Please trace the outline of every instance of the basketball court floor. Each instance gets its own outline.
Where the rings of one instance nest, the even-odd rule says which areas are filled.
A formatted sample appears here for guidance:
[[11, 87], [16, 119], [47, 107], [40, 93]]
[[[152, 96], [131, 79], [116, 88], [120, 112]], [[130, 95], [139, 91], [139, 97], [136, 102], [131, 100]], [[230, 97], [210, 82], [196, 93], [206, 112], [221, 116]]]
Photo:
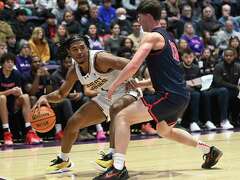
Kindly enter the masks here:
[[[164, 179], [169, 180], [235, 180], [240, 179], [239, 175], [240, 165], [240, 133], [239, 129], [234, 131], [222, 131], [208, 132], [205, 134], [193, 134], [198, 138], [216, 146], [223, 150], [223, 156], [215, 167], [210, 170], [205, 170], [201, 169], [202, 160], [202, 156], [199, 150], [189, 147], [155, 136], [148, 137], [146, 136], [134, 136], [129, 146], [126, 165], [129, 171], [130, 176], [129, 180], [160, 180]], [[89, 180], [96, 176], [97, 172], [91, 162], [95, 160], [98, 156], [97, 153], [101, 150], [108, 148], [108, 142], [103, 142], [99, 143], [95, 142], [88, 143], [78, 142], [73, 148], [70, 156], [75, 165], [72, 171], [58, 174], [49, 174], [46, 170], [49, 163], [56, 155], [60, 150], [60, 146], [47, 141], [43, 145], [33, 146], [24, 146], [18, 144], [11, 148], [5, 148], [3, 145], [0, 154], [0, 179], [5, 179], [9, 180], [13, 179], [20, 180]]]

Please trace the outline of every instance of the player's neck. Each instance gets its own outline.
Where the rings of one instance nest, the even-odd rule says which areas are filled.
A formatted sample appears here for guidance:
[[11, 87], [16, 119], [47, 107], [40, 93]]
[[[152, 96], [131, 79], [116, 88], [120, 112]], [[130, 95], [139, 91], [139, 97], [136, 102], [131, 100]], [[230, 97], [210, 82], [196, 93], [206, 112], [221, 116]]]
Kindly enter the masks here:
[[85, 74], [89, 73], [89, 62], [88, 61], [81, 64], [78, 63], [78, 65], [82, 73], [83, 72]]

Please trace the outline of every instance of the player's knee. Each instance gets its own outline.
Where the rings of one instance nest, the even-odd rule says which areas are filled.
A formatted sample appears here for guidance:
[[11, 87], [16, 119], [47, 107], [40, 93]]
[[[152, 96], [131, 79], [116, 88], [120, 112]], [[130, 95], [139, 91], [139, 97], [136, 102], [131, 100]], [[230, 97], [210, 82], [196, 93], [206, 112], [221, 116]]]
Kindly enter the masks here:
[[110, 116], [112, 120], [115, 119], [116, 115], [121, 111], [121, 107], [117, 104], [113, 104], [110, 108], [109, 110], [110, 114]]
[[78, 133], [78, 132], [80, 128], [79, 126], [81, 121], [80, 119], [75, 117], [76, 116], [72, 116], [68, 121], [64, 130], [65, 131], [69, 131], [73, 133]]
[[1, 103], [6, 103], [7, 101], [7, 97], [4, 95], [0, 95], [0, 103], [3, 104]]
[[159, 135], [162, 137], [166, 138], [170, 136], [171, 132], [171, 128], [169, 127], [170, 128], [162, 127], [160, 126], [162, 125], [157, 125], [157, 130]]

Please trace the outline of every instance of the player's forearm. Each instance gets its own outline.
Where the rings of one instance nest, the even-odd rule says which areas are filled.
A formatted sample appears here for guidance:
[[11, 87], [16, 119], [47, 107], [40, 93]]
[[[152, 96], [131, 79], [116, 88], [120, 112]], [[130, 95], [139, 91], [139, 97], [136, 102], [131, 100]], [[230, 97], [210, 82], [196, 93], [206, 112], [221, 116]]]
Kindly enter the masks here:
[[45, 95], [46, 99], [51, 103], [56, 103], [60, 102], [63, 98], [67, 96], [66, 94], [59, 93], [61, 92], [58, 90], [55, 91], [52, 92], [52, 93]]
[[149, 79], [145, 79], [139, 82], [139, 87], [142, 88], [147, 88], [152, 87], [152, 83], [150, 77]]
[[113, 85], [117, 87], [123, 83], [123, 82], [127, 80], [131, 77], [137, 72], [138, 69], [139, 68], [133, 65], [134, 66], [130, 65], [129, 65], [125, 67], [118, 76], [114, 82]]

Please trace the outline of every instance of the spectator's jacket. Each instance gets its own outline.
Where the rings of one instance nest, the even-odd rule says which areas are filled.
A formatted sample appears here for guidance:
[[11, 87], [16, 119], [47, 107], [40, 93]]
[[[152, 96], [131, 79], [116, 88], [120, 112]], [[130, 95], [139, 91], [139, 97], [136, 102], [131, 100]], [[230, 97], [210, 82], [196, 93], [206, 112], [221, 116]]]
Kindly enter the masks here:
[[218, 87], [224, 87], [229, 88], [234, 90], [238, 90], [237, 86], [239, 81], [240, 75], [240, 64], [236, 63], [228, 64], [224, 62], [219, 62], [215, 67], [213, 81], [213, 86]]

